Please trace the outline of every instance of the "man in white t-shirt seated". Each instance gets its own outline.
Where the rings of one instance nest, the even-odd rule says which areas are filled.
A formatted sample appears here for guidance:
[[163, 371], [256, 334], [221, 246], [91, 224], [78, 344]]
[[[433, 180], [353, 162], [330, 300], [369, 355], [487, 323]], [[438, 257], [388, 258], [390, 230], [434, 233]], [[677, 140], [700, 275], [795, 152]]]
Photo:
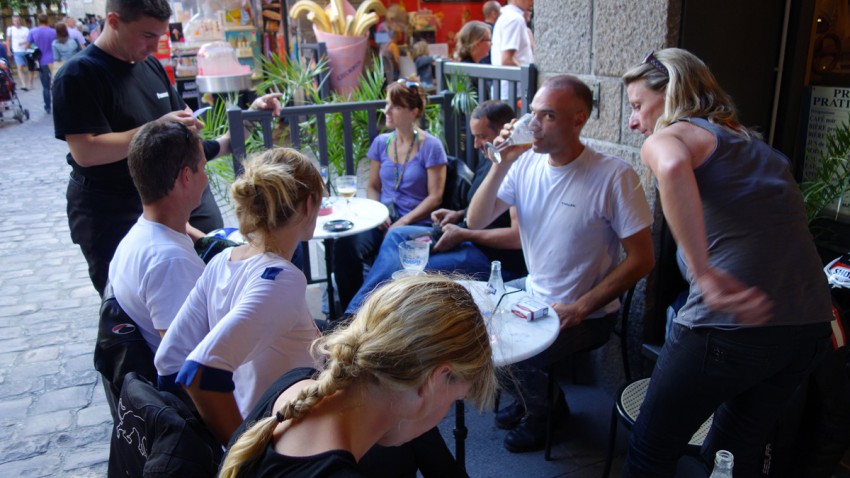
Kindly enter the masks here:
[[[586, 85], [573, 76], [558, 76], [547, 80], [536, 94], [531, 104], [534, 117], [529, 126], [534, 136], [533, 145], [511, 146], [501, 153], [502, 163], [493, 165], [466, 211], [468, 228], [483, 228], [513, 205], [517, 210], [521, 243], [529, 274], [522, 288], [554, 307], [561, 321], [561, 330], [554, 344], [539, 355], [517, 365], [516, 374], [519, 390], [524, 396], [497, 414], [496, 421], [499, 427], [513, 430], [506, 436], [505, 445], [512, 453], [538, 449], [544, 446], [546, 417], [546, 378], [542, 371], [549, 365], [578, 352], [605, 344], [613, 330], [619, 305], [618, 297], [649, 272], [655, 264], [649, 227], [652, 221], [646, 199], [638, 177], [630, 165], [619, 158], [595, 151], [580, 141], [580, 134], [592, 110], [592, 93]], [[554, 411], [563, 416], [568, 410], [559, 388]], [[620, 262], [620, 247], [625, 251], [625, 258]]]
[[120, 243], [109, 266], [109, 282], [119, 305], [137, 325], [150, 348], [155, 353], [163, 335], [204, 270], [204, 264], [194, 249], [194, 241], [202, 234], [188, 225], [190, 212], [200, 204], [202, 194], [208, 182], [204, 168], [206, 163], [200, 139], [196, 132], [177, 122], [165, 120], [156, 120], [146, 125], [135, 134], [129, 146], [128, 164], [132, 179], [140, 195], [143, 206], [143, 213]]

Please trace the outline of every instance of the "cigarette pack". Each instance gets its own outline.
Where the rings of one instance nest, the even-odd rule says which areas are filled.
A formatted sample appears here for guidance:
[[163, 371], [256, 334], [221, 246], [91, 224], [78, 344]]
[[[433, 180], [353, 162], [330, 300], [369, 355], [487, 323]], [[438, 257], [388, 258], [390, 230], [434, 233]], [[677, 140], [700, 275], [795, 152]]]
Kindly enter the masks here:
[[521, 299], [511, 307], [511, 311], [517, 316], [526, 320], [531, 321], [545, 317], [548, 313], [548, 305], [538, 300], [526, 297]]

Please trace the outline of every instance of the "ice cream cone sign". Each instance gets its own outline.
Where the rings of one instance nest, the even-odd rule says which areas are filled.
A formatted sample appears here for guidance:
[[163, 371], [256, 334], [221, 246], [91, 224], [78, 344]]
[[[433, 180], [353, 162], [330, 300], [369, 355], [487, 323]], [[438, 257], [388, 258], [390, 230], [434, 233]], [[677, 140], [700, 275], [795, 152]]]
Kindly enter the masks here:
[[345, 95], [356, 89], [364, 65], [366, 52], [368, 48], [368, 30], [379, 21], [381, 16], [386, 15], [386, 9], [379, 0], [365, 0], [356, 11], [344, 0], [332, 0], [326, 9], [311, 0], [300, 0], [291, 7], [289, 14], [294, 19], [305, 14], [312, 23], [317, 40], [325, 43], [327, 48], [331, 87], [338, 93]]
[[378, 23], [381, 16], [385, 15], [386, 9], [379, 0], [365, 0], [352, 15], [346, 12], [354, 9], [344, 0], [332, 0], [326, 9], [311, 0], [300, 0], [292, 6], [289, 13], [292, 18], [297, 18], [301, 15], [306, 13], [308, 19], [314, 24], [314, 28], [319, 31], [339, 35], [359, 37], [366, 35], [371, 27]]

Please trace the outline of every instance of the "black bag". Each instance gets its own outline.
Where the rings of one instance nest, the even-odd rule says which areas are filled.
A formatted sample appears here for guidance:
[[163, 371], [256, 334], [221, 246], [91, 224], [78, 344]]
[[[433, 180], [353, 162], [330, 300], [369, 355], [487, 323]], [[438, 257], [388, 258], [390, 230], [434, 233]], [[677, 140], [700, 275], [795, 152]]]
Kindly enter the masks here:
[[154, 383], [158, 379], [154, 363], [154, 354], [149, 347], [136, 323], [128, 316], [115, 299], [111, 286], [107, 285], [101, 307], [97, 339], [94, 355], [94, 365], [96, 370], [101, 373], [105, 387], [113, 395], [110, 404], [118, 402], [124, 377], [132, 371]]
[[40, 68], [41, 51], [37, 46], [33, 46], [28, 49], [25, 55], [28, 71], [38, 71]]

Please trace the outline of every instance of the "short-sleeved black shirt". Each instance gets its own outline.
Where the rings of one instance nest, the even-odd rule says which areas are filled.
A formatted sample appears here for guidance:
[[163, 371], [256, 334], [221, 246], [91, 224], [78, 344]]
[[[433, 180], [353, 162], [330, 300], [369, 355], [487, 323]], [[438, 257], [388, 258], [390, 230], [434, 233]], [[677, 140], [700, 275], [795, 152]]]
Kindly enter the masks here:
[[[151, 56], [141, 62], [130, 63], [114, 58], [94, 44], [80, 52], [67, 62], [55, 77], [53, 87], [53, 114], [56, 139], [64, 140], [67, 134], [100, 134], [129, 131], [173, 111], [184, 109], [185, 104], [171, 85], [164, 69], [158, 60]], [[126, 158], [118, 162], [93, 167], [80, 167], [69, 152], [67, 158], [68, 162], [78, 174], [91, 179], [130, 180]]]

